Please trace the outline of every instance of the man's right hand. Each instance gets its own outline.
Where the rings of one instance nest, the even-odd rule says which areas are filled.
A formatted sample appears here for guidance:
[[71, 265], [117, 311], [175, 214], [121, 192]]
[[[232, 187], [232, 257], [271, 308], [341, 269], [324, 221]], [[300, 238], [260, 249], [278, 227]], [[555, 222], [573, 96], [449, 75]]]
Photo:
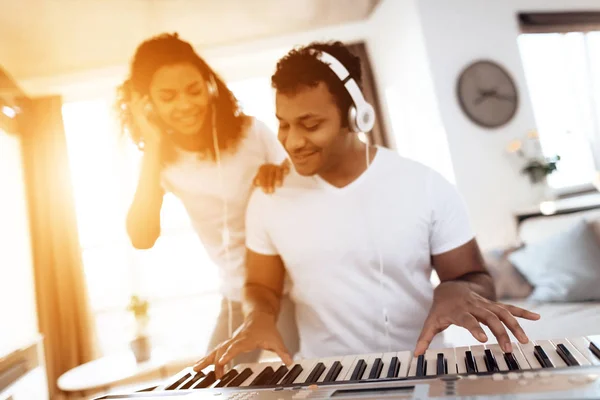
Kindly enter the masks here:
[[264, 313], [250, 314], [241, 326], [237, 329], [232, 338], [224, 342], [206, 356], [197, 362], [192, 369], [199, 372], [210, 365], [214, 365], [215, 376], [218, 380], [224, 375], [224, 368], [233, 358], [242, 353], [248, 352], [259, 348], [275, 352], [281, 359], [283, 363], [289, 366], [294, 362], [285, 346], [276, 325], [276, 317], [270, 314]]

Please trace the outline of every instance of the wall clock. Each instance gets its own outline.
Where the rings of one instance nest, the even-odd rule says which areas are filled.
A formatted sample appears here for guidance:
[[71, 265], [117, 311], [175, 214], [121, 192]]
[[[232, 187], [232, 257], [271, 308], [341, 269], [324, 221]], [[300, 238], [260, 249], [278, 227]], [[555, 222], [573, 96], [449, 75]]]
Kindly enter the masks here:
[[479, 60], [466, 67], [460, 74], [457, 85], [457, 95], [462, 109], [469, 119], [478, 125], [487, 128], [496, 128], [504, 125], [510, 121], [516, 113], [519, 101], [517, 88], [513, 79], [507, 71], [495, 62], [487, 60]]

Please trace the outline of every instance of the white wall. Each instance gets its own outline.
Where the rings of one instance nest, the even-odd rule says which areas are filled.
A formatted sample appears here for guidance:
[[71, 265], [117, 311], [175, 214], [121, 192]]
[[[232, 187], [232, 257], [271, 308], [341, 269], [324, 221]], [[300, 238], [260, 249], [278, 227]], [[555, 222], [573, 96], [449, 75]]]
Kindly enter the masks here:
[[[482, 247], [487, 248], [505, 245], [515, 240], [515, 225], [511, 213], [520, 207], [531, 205], [534, 199], [526, 178], [518, 173], [517, 167], [505, 154], [504, 149], [509, 140], [536, 128], [517, 42], [519, 32], [517, 13], [521, 11], [582, 10], [600, 9], [600, 3], [596, 0], [455, 0], [450, 1], [428, 0], [418, 0], [418, 7], [438, 103], [447, 135], [458, 187], [466, 198]], [[462, 113], [456, 100], [455, 87], [458, 75], [467, 64], [478, 58], [490, 58], [499, 62], [507, 68], [515, 79], [520, 92], [520, 108], [515, 118], [506, 126], [496, 130], [485, 130], [470, 122]]]
[[[295, 46], [304, 45], [317, 40], [338, 40], [350, 42], [364, 39], [368, 28], [366, 22], [356, 22], [288, 35], [247, 42], [234, 45], [211, 48], [197, 48], [198, 51], [216, 71], [228, 81], [234, 81], [263, 76], [271, 76], [274, 71], [277, 60]], [[61, 76], [33, 78], [18, 83], [29, 96], [38, 96], [60, 94], [66, 102], [114, 95], [114, 88], [124, 80], [127, 74], [128, 65], [115, 65], [114, 67], [85, 71]], [[195, 39], [192, 35], [181, 39], [194, 43]], [[135, 48], [131, 48], [131, 53], [133, 57]]]
[[19, 138], [15, 135], [10, 135], [0, 130], [0, 327], [0, 357], [8, 351], [32, 338], [37, 334], [38, 330], [35, 300], [28, 216], [21, 162], [21, 151]]
[[368, 23], [367, 44], [374, 68], [379, 91], [386, 117], [386, 124], [394, 139], [395, 146], [402, 155], [419, 161], [437, 170], [446, 176], [450, 181], [454, 181], [454, 173], [446, 140], [446, 134], [438, 107], [435, 90], [420, 21], [418, 8], [414, 0], [384, 0], [373, 13]]

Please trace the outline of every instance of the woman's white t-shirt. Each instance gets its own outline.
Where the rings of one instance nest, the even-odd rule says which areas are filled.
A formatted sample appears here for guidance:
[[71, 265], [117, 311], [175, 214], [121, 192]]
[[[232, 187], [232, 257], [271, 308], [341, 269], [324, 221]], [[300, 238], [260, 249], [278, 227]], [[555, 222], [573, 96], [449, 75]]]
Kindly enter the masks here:
[[[161, 179], [164, 190], [173, 193], [184, 205], [193, 226], [212, 261], [219, 267], [221, 279], [221, 293], [231, 300], [240, 301], [244, 277], [245, 247], [245, 215], [248, 202], [253, 189], [253, 181], [260, 166], [266, 163], [279, 164], [285, 159], [286, 153], [276, 136], [262, 121], [252, 118], [243, 137], [233, 152], [222, 151], [220, 165], [210, 159], [201, 159], [197, 153], [180, 151], [177, 160], [163, 169]], [[225, 218], [229, 239], [224, 239]]]

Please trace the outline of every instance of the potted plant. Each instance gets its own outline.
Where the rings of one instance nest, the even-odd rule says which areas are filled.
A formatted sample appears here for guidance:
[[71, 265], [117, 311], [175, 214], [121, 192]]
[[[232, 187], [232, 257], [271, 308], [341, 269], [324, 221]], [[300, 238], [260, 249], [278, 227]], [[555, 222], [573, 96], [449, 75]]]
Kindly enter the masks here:
[[520, 170], [521, 173], [528, 176], [530, 182], [540, 194], [540, 197], [548, 197], [549, 189], [547, 183], [547, 177], [558, 169], [558, 163], [560, 160], [560, 155], [555, 155], [548, 157], [544, 156], [541, 147], [537, 131], [532, 131], [527, 134], [526, 139], [516, 139], [510, 142], [507, 148], [508, 153], [515, 154], [525, 162]]
[[138, 363], [149, 360], [151, 355], [151, 346], [150, 339], [147, 333], [147, 328], [149, 320], [149, 316], [148, 312], [149, 304], [147, 300], [143, 299], [136, 295], [132, 295], [130, 302], [127, 308], [128, 311], [132, 312], [135, 319], [135, 335], [130, 344], [131, 349]]
[[542, 159], [532, 159], [527, 162], [521, 171], [524, 174], [528, 175], [531, 183], [534, 184], [545, 182], [547, 178], [547, 176], [557, 170], [557, 164], [560, 159], [560, 156], [556, 155], [551, 157], [546, 157]]

